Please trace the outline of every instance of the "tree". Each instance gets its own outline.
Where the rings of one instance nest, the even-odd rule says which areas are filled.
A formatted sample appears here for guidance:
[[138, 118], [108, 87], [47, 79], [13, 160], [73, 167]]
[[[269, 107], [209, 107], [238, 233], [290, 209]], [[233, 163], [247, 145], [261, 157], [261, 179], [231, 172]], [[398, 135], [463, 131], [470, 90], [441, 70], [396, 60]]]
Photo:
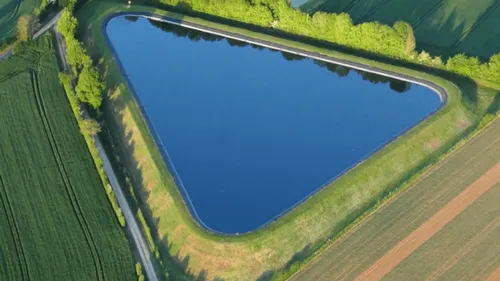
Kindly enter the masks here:
[[480, 60], [476, 57], [468, 57], [464, 54], [460, 54], [448, 59], [446, 66], [449, 70], [469, 77], [474, 77], [480, 73]]
[[18, 19], [17, 28], [17, 35], [19, 40], [23, 42], [25, 42], [31, 39], [31, 33], [32, 17], [29, 15], [23, 15]]
[[65, 9], [62, 13], [57, 25], [57, 30], [64, 36], [67, 41], [69, 37], [74, 37], [78, 22], [76, 18], [72, 15], [71, 11], [67, 9]]
[[489, 79], [498, 83], [500, 83], [500, 54], [496, 54], [491, 57], [488, 64], [489, 74]]
[[60, 7], [64, 8], [68, 8], [69, 10], [73, 10], [74, 7], [76, 3], [76, 0], [58, 0], [58, 3]]
[[92, 67], [84, 67], [79, 76], [77, 85], [75, 89], [78, 98], [83, 102], [90, 104], [94, 108], [98, 109], [102, 102], [102, 94], [104, 90], [104, 83], [102, 82], [96, 69]]
[[82, 134], [90, 136], [93, 136], [101, 132], [101, 127], [99, 123], [96, 120], [92, 119], [85, 119], [80, 122], [80, 129]]
[[81, 43], [73, 37], [69, 37], [66, 41], [66, 57], [69, 64], [74, 67], [80, 70], [80, 68], [88, 68], [92, 66], [92, 62], [91, 58], [87, 55], [86, 51]]
[[412, 26], [410, 24], [406, 23], [407, 30], [406, 45], [406, 54], [408, 55], [414, 52], [416, 48], [416, 40]]

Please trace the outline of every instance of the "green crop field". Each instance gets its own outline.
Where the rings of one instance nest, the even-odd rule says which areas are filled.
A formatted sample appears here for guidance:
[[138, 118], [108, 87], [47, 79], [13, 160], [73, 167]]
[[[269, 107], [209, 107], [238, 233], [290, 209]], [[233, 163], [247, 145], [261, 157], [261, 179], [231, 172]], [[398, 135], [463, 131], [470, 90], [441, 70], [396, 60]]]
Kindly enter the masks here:
[[[463, 147], [435, 167], [421, 180], [380, 209], [354, 230], [328, 249], [301, 272], [291, 279], [299, 281], [353, 280], [402, 240], [468, 187], [493, 166], [500, 162], [500, 120], [497, 120]], [[496, 241], [500, 234], [500, 203], [500, 183], [493, 187], [472, 204], [398, 265], [382, 280], [485, 280], [500, 264], [500, 246]]]
[[493, 54], [500, 52], [500, 27], [500, 2], [496, 0], [478, 0], [474, 1], [466, 0], [364, 0], [310, 0], [300, 6], [301, 10], [311, 13], [317, 11], [334, 12], [338, 13], [345, 12], [350, 15], [355, 23], [370, 21], [377, 21], [387, 24], [393, 24], [399, 20], [403, 20], [411, 24], [414, 28], [419, 48], [427, 50], [436, 55], [449, 56], [458, 53], [464, 53], [486, 59]]
[[80, 132], [64, 92], [58, 81], [58, 67], [50, 36], [44, 36], [40, 41], [24, 47], [14, 56], [0, 64], [0, 241], [0, 281], [34, 280], [102, 280], [136, 280], [131, 250], [114, 214], [83, 138]]
[[34, 9], [40, 6], [41, 0], [0, 0], [0, 43], [8, 38], [15, 36], [15, 30], [18, 18], [24, 14], [28, 14], [32, 13]]

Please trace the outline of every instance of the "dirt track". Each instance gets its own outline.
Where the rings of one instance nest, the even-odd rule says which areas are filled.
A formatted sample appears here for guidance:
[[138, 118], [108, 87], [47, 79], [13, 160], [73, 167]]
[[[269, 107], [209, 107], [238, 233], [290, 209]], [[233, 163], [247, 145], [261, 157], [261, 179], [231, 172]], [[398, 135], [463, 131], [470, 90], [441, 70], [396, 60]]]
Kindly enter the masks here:
[[[470, 205], [499, 182], [500, 182], [500, 161], [466, 189], [440, 210], [432, 217], [399, 243], [370, 267], [358, 276], [357, 281], [368, 280], [372, 281], [381, 279], [414, 251], [434, 235], [457, 216]], [[495, 274], [500, 275], [500, 270], [496, 270], [499, 272], [493, 273], [491, 280], [497, 280]]]

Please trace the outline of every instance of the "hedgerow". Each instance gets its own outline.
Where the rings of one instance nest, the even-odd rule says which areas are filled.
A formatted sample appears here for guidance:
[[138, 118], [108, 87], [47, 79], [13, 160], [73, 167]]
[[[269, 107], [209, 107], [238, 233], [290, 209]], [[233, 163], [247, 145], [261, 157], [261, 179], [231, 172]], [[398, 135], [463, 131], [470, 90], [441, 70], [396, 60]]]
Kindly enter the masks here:
[[355, 25], [349, 15], [345, 13], [336, 14], [332, 13], [317, 12], [311, 15], [292, 8], [289, 0], [160, 0], [161, 3], [187, 11], [191, 10], [233, 20], [283, 31], [329, 42], [354, 49], [424, 65], [445, 70], [475, 79], [491, 82], [500, 85], [500, 54], [491, 57], [489, 62], [481, 63], [477, 57], [468, 57], [464, 54], [459, 54], [448, 59], [445, 65], [440, 57], [433, 57], [424, 50], [420, 52], [415, 51], [416, 41], [412, 27], [408, 23], [400, 21], [391, 26], [375, 22], [362, 23]]

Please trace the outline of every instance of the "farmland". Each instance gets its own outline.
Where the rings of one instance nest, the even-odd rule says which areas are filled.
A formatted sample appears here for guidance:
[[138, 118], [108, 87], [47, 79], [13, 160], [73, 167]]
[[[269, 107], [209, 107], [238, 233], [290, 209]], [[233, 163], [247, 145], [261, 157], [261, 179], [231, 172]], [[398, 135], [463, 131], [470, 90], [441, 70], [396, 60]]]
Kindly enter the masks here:
[[368, 1], [350, 0], [309, 0], [299, 8], [304, 11], [311, 13], [318, 11], [333, 12], [338, 13], [345, 12], [349, 14], [355, 23], [374, 21], [392, 25], [399, 20], [404, 20], [413, 26], [419, 48], [429, 51], [435, 55], [449, 56], [463, 52], [469, 55], [486, 59], [500, 50], [500, 31], [497, 27], [500, 23], [500, 2], [493, 0], [479, 0], [475, 1], [459, 0], [425, 0], [421, 1], [407, 0], [372, 0]]
[[[104, 68], [109, 91], [103, 107], [104, 116], [119, 164], [131, 183], [130, 187], [139, 195], [139, 204], [149, 223], [151, 234], [163, 262], [174, 280], [183, 280], [185, 275], [200, 276], [207, 281], [219, 278], [226, 280], [254, 280], [260, 277], [264, 280], [285, 266], [295, 268], [325, 241], [336, 238], [354, 221], [387, 195], [392, 190], [399, 187], [452, 146], [468, 132], [473, 131], [484, 117], [490, 118], [496, 109], [495, 94], [499, 91], [459, 80], [460, 89], [455, 84], [436, 76], [316, 47], [239, 28], [233, 27], [146, 6], [136, 5], [126, 8], [111, 1], [90, 1], [76, 13], [80, 23], [80, 33], [91, 54], [100, 59]], [[108, 47], [101, 27], [105, 19], [114, 13], [123, 11], [134, 12], [150, 12], [256, 38], [286, 45], [353, 62], [408, 75], [433, 82], [445, 88], [448, 93], [447, 105], [439, 112], [333, 183], [278, 220], [266, 227], [249, 234], [234, 236], [221, 236], [206, 231], [193, 220], [166, 166], [132, 93], [125, 82], [113, 55]], [[276, 275], [281, 280], [287, 277]]]
[[94, 165], [64, 93], [58, 81], [58, 67], [50, 36], [46, 36], [37, 42], [24, 46], [12, 57], [0, 64], [0, 142], [0, 245], [0, 280], [135, 280], [131, 250], [114, 214]]
[[[495, 242], [500, 234], [500, 206], [498, 202], [500, 195], [499, 167], [500, 159], [500, 121], [496, 120], [493, 124], [455, 153], [441, 162], [414, 185], [381, 208], [350, 233], [328, 249], [301, 272], [291, 279], [296, 281], [317, 280], [378, 280], [382, 277], [386, 280], [486, 280], [500, 265], [500, 245]], [[414, 247], [404, 255], [403, 240], [407, 247]], [[481, 194], [471, 194], [481, 190], [485, 192]], [[379, 274], [386, 269], [386, 275]], [[364, 278], [356, 279], [363, 273]], [[437, 224], [443, 227], [437, 229]], [[377, 261], [377, 268], [373, 267]], [[471, 203], [468, 207], [465, 202]], [[378, 270], [379, 275], [375, 278]], [[446, 224], [448, 219], [452, 220]]]
[[7, 39], [15, 36], [15, 30], [18, 18], [22, 15], [32, 13], [34, 9], [40, 6], [41, 0], [0, 0], [0, 43]]

